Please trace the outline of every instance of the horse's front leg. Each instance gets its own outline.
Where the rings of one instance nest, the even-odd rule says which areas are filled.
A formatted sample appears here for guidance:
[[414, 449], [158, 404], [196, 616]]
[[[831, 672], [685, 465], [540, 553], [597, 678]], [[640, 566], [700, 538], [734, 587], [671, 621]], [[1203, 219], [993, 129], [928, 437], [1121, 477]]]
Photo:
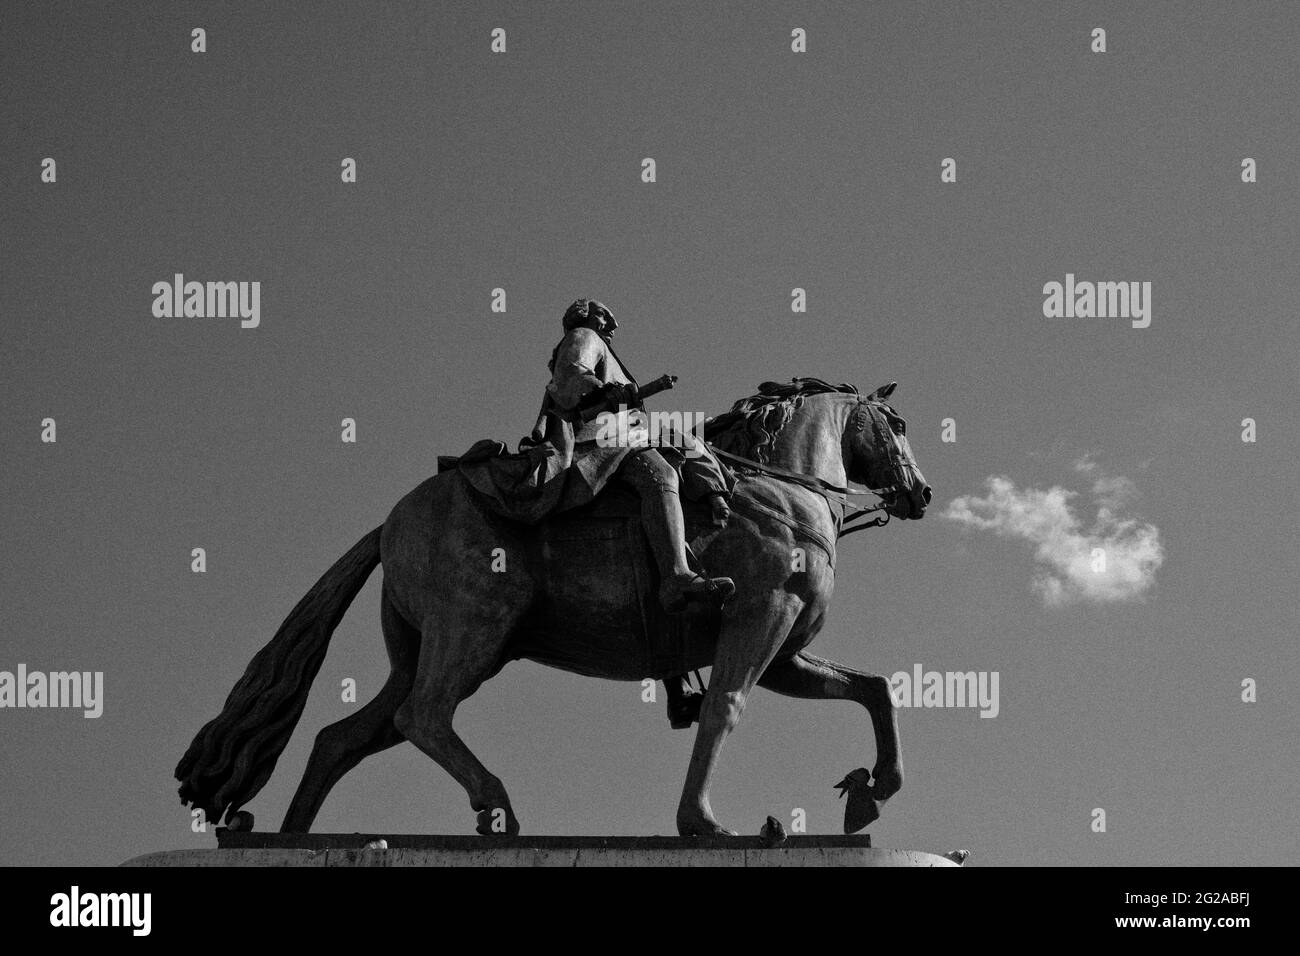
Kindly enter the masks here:
[[731, 602], [725, 612], [708, 689], [701, 707], [700, 722], [677, 815], [678, 832], [684, 836], [736, 835], [716, 822], [710, 806], [708, 792], [719, 754], [728, 734], [737, 726], [749, 693], [781, 647], [803, 607], [803, 602], [788, 593], [777, 592]]
[[[869, 788], [859, 781], [853, 784], [875, 800], [883, 802], [899, 790], [904, 779], [896, 714], [888, 680], [883, 676], [866, 673], [800, 651], [792, 657], [770, 664], [760, 679], [761, 686], [788, 696], [805, 699], [833, 699], [854, 701], [864, 706], [872, 720], [876, 746], [876, 760]], [[850, 774], [849, 781], [860, 780]]]

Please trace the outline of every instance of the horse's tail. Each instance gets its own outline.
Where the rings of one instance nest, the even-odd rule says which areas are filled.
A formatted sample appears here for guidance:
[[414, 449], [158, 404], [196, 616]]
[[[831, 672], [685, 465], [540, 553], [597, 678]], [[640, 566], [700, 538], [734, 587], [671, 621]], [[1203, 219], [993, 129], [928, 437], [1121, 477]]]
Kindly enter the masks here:
[[332, 632], [380, 559], [380, 528], [375, 528], [339, 559], [295, 606], [268, 644], [258, 652], [230, 693], [220, 714], [200, 730], [175, 770], [182, 802], [203, 810], [205, 819], [214, 823], [238, 810], [265, 785], [305, 706], [310, 686], [324, 659]]

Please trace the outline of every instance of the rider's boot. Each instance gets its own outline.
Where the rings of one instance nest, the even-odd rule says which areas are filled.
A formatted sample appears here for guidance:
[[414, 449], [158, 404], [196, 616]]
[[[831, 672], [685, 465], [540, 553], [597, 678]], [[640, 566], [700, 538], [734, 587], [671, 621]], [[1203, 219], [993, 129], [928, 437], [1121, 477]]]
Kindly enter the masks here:
[[690, 569], [686, 554], [685, 527], [679, 496], [676, 490], [660, 486], [654, 493], [641, 493], [641, 503], [643, 523], [662, 579], [659, 595], [663, 607], [670, 613], [681, 612], [692, 601], [710, 602], [719, 607], [735, 592], [734, 582], [728, 577], [704, 578]]

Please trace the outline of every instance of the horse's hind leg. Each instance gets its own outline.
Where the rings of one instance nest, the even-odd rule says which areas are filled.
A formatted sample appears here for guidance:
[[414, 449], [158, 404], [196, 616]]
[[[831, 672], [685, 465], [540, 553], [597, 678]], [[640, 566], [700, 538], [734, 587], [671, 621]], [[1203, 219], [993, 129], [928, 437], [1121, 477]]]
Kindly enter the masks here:
[[462, 599], [448, 602], [429, 616], [424, 628], [417, 675], [411, 692], [398, 711], [395, 722], [402, 734], [441, 766], [465, 788], [477, 817], [477, 833], [516, 835], [520, 828], [502, 782], [485, 768], [452, 727], [455, 708], [504, 666], [503, 652], [508, 638], [505, 609], [498, 604], [495, 611], [476, 609]]
[[865, 673], [799, 651], [793, 657], [772, 663], [760, 679], [760, 686], [791, 697], [807, 699], [849, 700], [857, 702], [866, 708], [872, 720], [876, 744], [876, 759], [872, 785], [865, 791], [876, 801], [885, 801], [902, 787], [903, 775], [897, 722], [888, 680], [882, 676]]
[[394, 746], [405, 739], [393, 723], [394, 715], [409, 693], [415, 677], [420, 633], [403, 620], [385, 590], [381, 600], [381, 622], [392, 669], [388, 679], [377, 695], [356, 713], [324, 728], [317, 736], [308, 764], [281, 828], [281, 832], [307, 832], [334, 784], [366, 757]]

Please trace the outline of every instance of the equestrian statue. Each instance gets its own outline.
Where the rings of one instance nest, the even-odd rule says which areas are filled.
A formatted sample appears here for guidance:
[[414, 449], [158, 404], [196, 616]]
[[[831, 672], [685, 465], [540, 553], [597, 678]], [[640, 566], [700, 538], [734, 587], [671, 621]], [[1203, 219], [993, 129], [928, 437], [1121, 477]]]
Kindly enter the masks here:
[[[838, 538], [863, 528], [924, 516], [932, 494], [910, 449], [903, 420], [888, 402], [894, 383], [862, 396], [855, 387], [809, 378], [769, 383], [703, 424], [702, 433], [656, 426], [643, 402], [673, 385], [672, 375], [640, 386], [611, 346], [618, 323], [602, 303], [580, 298], [566, 310], [536, 424], [512, 454], [501, 441], [481, 440], [459, 457], [439, 457], [439, 471], [400, 500], [382, 525], [362, 537], [301, 599], [231, 691], [221, 713], [200, 730], [176, 769], [181, 801], [238, 830], [252, 827], [246, 804], [263, 788], [295, 728], [338, 622], [377, 564], [383, 565], [380, 623], [392, 671], [379, 693], [358, 712], [320, 730], [280, 831], [307, 833], [334, 783], [366, 757], [409, 740], [465, 787], [480, 834], [518, 834], [520, 826], [503, 783], [481, 763], [452, 726], [457, 707], [512, 660], [527, 659], [579, 674], [619, 681], [664, 680], [671, 726], [699, 724], [676, 817], [681, 836], [734, 836], [715, 819], [709, 800], [710, 783], [723, 743], [738, 722], [755, 684], [794, 698], [856, 701], [866, 709], [875, 731], [875, 766], [851, 771], [838, 786], [847, 797], [845, 833], [868, 826], [904, 780], [889, 680], [816, 657], [805, 650], [823, 626], [833, 590]], [[687, 674], [711, 667], [708, 689], [692, 690]], [[851, 509], [850, 498], [867, 493], [880, 499], [873, 507]]]

